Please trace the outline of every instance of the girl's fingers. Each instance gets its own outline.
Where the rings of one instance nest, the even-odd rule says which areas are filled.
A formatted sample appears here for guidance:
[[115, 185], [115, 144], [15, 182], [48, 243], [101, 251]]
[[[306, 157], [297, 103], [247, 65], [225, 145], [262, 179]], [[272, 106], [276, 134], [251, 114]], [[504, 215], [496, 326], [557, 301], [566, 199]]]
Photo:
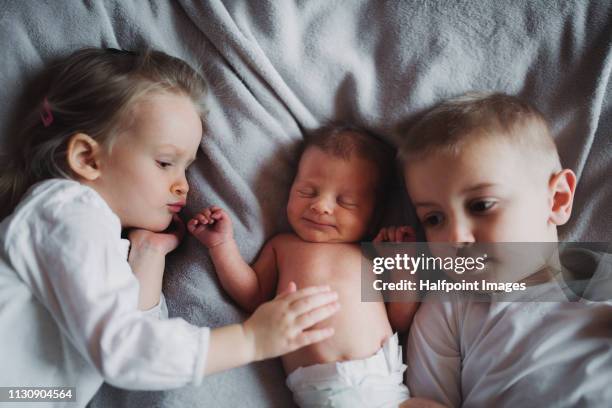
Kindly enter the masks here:
[[294, 283], [296, 282], [291, 281], [288, 285], [286, 289], [285, 289], [280, 293], [279, 293], [278, 297], [282, 297], [294, 292], [297, 290], [297, 285]]
[[334, 334], [334, 328], [325, 328], [324, 329], [320, 329], [305, 331], [301, 333], [295, 338], [294, 343], [297, 349], [326, 339], [330, 337]]
[[287, 302], [291, 303], [302, 298], [317, 294], [319, 293], [330, 292], [331, 288], [327, 285], [321, 286], [310, 286], [282, 296], [277, 296], [277, 298], [284, 298]]
[[328, 318], [337, 312], [340, 308], [339, 302], [335, 301], [335, 302], [326, 304], [313, 310], [309, 311], [298, 316], [295, 321], [297, 328], [301, 331], [310, 327]]
[[337, 292], [333, 291], [328, 291], [324, 292], [318, 293], [309, 296], [298, 299], [290, 303], [290, 310], [295, 313], [296, 317], [302, 315], [312, 311], [318, 308], [332, 303], [338, 300], [338, 296]]

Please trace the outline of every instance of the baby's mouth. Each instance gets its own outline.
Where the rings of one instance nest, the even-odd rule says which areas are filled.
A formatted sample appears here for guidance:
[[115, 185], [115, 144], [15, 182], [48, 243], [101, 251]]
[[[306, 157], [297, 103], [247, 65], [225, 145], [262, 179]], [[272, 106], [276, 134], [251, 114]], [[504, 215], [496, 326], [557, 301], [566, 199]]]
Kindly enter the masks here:
[[335, 230], [336, 226], [334, 224], [326, 222], [322, 222], [303, 217], [302, 220], [308, 225], [313, 227], [322, 229], [329, 228], [334, 228]]

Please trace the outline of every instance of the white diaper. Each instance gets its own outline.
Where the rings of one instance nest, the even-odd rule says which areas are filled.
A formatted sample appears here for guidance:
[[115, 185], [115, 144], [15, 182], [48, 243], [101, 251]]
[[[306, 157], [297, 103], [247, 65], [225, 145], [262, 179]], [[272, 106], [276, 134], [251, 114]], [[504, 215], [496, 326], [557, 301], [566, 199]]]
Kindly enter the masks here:
[[365, 359], [314, 365], [306, 367], [300, 367], [289, 375], [286, 382], [294, 397], [295, 402], [302, 408], [320, 407], [396, 407], [402, 402], [409, 398], [409, 390], [403, 383], [403, 374], [406, 368], [402, 361], [402, 350], [398, 343], [398, 335], [394, 334], [375, 355]]

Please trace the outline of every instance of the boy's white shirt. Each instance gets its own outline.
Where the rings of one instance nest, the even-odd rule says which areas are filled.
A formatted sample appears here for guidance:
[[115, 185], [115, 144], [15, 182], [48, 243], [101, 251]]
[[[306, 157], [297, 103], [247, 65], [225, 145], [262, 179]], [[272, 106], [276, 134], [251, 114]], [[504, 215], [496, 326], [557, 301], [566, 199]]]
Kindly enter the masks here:
[[194, 326], [179, 318], [168, 319], [163, 296], [157, 308], [145, 312], [137, 310], [139, 285], [127, 261], [129, 241], [121, 238], [121, 226], [118, 218], [95, 191], [74, 181], [54, 179], [37, 184], [26, 195], [15, 211], [0, 224], [0, 362], [0, 386], [75, 386], [79, 406], [84, 406], [93, 396], [104, 380], [120, 388], [156, 390], [199, 384], [202, 380], [209, 343], [210, 329]]
[[[422, 304], [411, 327], [407, 349], [407, 381], [412, 396], [431, 398], [449, 406], [477, 407], [546, 406], [562, 407], [585, 406], [605, 406], [612, 401], [612, 388], [609, 383], [612, 378], [612, 302], [592, 302], [584, 299], [578, 302], [486, 302], [449, 296], [445, 301], [431, 300]], [[553, 282], [546, 290], [553, 288], [564, 299], [564, 292]]]

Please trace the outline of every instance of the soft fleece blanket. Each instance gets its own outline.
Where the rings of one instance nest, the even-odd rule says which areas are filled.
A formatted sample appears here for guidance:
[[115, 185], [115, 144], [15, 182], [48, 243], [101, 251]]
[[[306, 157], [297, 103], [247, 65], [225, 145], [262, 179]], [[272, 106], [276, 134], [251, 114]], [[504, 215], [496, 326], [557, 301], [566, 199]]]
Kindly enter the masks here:
[[[329, 120], [343, 120], [364, 126], [396, 145], [399, 139], [392, 131], [398, 125], [409, 125], [416, 115], [441, 99], [471, 90], [495, 90], [518, 94], [536, 104], [551, 121], [564, 165], [574, 168], [580, 179], [572, 221], [561, 232], [565, 240], [609, 241], [612, 228], [612, 183], [612, 105], [610, 99], [610, 73], [612, 66], [612, 3], [604, 1], [443, 1], [379, 1], [375, 0], [261, 1], [122, 1], [37, 0], [0, 3], [0, 86], [0, 144], [12, 134], [20, 107], [29, 104], [26, 85], [47, 61], [83, 46], [108, 46], [132, 49], [148, 45], [182, 58], [200, 68], [210, 82], [208, 129], [198, 157], [189, 174], [192, 189], [186, 217], [208, 204], [224, 205], [234, 218], [235, 233], [244, 257], [251, 261], [267, 238], [287, 227], [283, 210], [296, 162], [296, 148], [305, 132]], [[280, 363], [276, 359], [208, 377], [201, 387], [161, 392], [128, 392], [104, 386], [90, 405], [94, 407], [234, 407], [292, 406]], [[218, 326], [241, 321], [245, 317], [221, 290], [207, 254], [193, 239], [188, 238], [168, 260], [164, 289], [172, 316], [180, 316], [197, 325]]]

